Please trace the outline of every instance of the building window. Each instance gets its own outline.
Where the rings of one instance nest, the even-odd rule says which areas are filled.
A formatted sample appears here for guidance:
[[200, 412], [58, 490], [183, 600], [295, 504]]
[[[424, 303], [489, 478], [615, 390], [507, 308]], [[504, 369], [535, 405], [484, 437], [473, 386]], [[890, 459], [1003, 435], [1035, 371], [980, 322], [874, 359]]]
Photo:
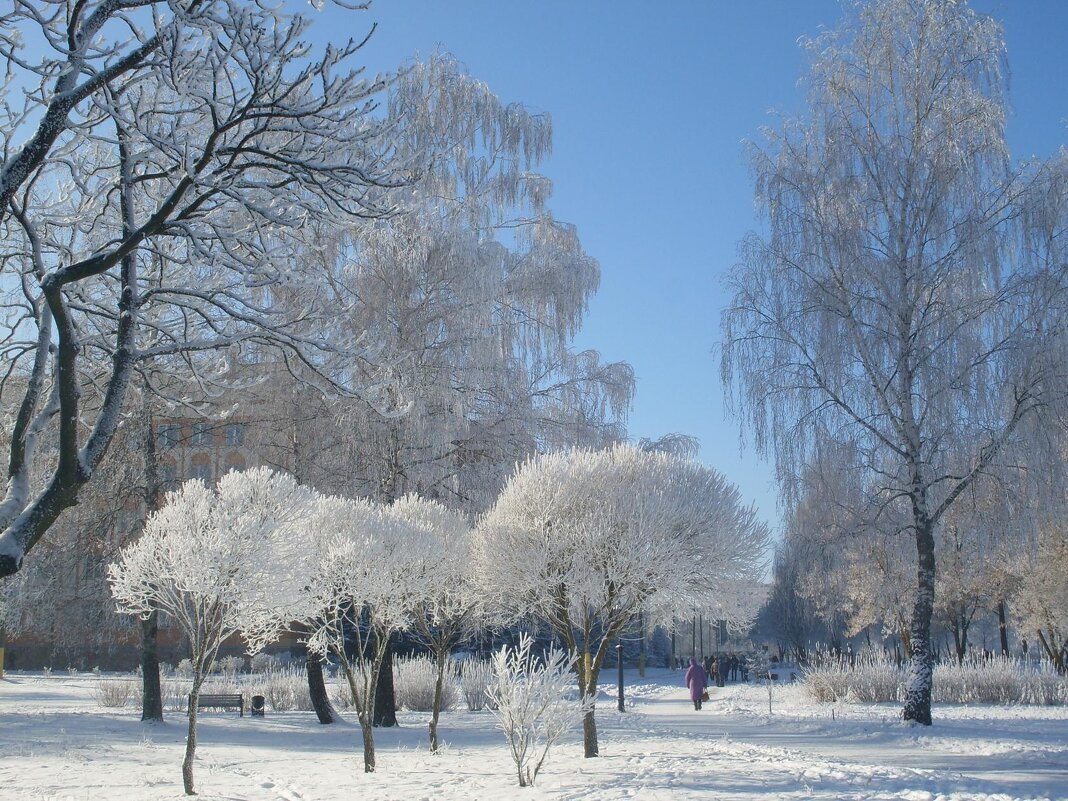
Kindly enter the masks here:
[[244, 458], [239, 454], [228, 454], [226, 461], [227, 472], [240, 472], [246, 469], [246, 464]]
[[240, 447], [244, 445], [245, 433], [245, 427], [243, 423], [229, 423], [226, 428], [226, 445], [230, 447]]
[[192, 430], [191, 443], [193, 447], [211, 448], [213, 444], [213, 433], [211, 423], [205, 422], [200, 422], [192, 424]]
[[191, 479], [201, 479], [206, 483], [210, 483], [212, 479], [212, 472], [210, 464], [206, 463], [193, 463], [190, 468], [189, 475]]
[[157, 430], [157, 442], [160, 449], [165, 450], [173, 448], [177, 446], [181, 439], [181, 426], [177, 424], [167, 424], [165, 425], [160, 425]]
[[167, 461], [159, 464], [158, 477], [161, 490], [165, 492], [174, 490], [178, 483], [177, 467], [173, 462]]

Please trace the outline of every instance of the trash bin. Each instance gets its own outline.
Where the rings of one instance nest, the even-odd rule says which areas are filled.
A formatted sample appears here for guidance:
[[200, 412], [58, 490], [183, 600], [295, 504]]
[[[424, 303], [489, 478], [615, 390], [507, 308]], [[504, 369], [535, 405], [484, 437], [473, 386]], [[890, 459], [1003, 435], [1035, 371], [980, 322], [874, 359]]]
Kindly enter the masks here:
[[252, 716], [258, 716], [263, 717], [265, 714], [265, 697], [261, 695], [254, 695], [251, 699], [250, 711]]

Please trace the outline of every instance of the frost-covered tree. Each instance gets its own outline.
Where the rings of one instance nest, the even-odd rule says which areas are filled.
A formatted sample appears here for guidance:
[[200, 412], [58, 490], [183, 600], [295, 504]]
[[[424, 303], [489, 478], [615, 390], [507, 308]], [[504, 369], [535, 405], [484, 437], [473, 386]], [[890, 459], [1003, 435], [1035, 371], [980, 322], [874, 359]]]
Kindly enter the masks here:
[[1043, 653], [1061, 673], [1068, 673], [1068, 568], [1068, 528], [1062, 520], [1050, 521], [1040, 528], [1036, 549], [1020, 561], [1019, 588], [1013, 597], [1011, 607], [1021, 633], [1025, 636], [1033, 634], [1038, 640]]
[[[479, 527], [477, 538], [481, 577], [488, 601], [512, 617], [531, 615], [546, 621], [579, 658], [575, 666], [580, 696], [596, 696], [600, 669], [617, 636], [643, 612], [650, 624], [699, 609], [726, 620], [748, 619], [756, 610], [747, 592], [762, 575], [768, 532], [750, 507], [743, 507], [737, 490], [716, 471], [678, 457], [619, 444], [601, 451], [581, 449], [540, 456], [520, 465]], [[599, 754], [593, 707], [584, 716], [584, 751], [587, 758]]]
[[515, 648], [504, 646], [493, 655], [493, 681], [486, 691], [492, 711], [508, 741], [520, 788], [532, 786], [552, 746], [577, 725], [587, 711], [592, 708], [593, 698], [588, 696], [575, 700], [568, 697], [568, 690], [572, 682], [571, 669], [577, 657], [558, 649], [549, 650], [540, 660], [532, 653], [534, 638], [524, 632]]
[[752, 154], [759, 202], [767, 215], [767, 233], [746, 238], [730, 283], [735, 296], [724, 316], [723, 374], [735, 406], [748, 421], [760, 450], [773, 452], [788, 503], [798, 498], [797, 478], [820, 436], [848, 447], [854, 457], [842, 467], [853, 470], [866, 502], [856, 510], [891, 537], [901, 524], [916, 544], [917, 564], [909, 627], [913, 655], [904, 710], [906, 720], [931, 723], [932, 631], [936, 582], [936, 532], [948, 511], [977, 478], [996, 465], [1029, 416], [1056, 403], [1063, 365], [1054, 319], [1061, 275], [1029, 268], [1029, 253], [1012, 251], [1020, 242], [1017, 213], [1027, 197], [1010, 167], [1005, 141], [1004, 45], [1000, 24], [950, 0], [874, 0], [854, 7], [840, 26], [810, 41], [809, 113], [767, 131], [768, 145]]
[[[319, 233], [320, 246], [308, 255], [333, 277], [331, 287], [342, 310], [335, 323], [341, 340], [362, 337], [370, 346], [365, 358], [344, 366], [360, 382], [366, 370], [385, 366], [402, 401], [398, 413], [383, 415], [374, 403], [343, 398], [322, 414], [309, 392], [297, 390], [284, 437], [292, 430], [292, 452], [300, 458], [299, 475], [322, 490], [389, 503], [411, 492], [474, 515], [487, 509], [515, 462], [539, 450], [619, 440], [635, 386], [629, 365], [604, 363], [595, 351], [573, 352], [570, 347], [599, 281], [599, 265], [583, 250], [575, 227], [555, 219], [549, 209], [551, 182], [536, 170], [551, 146], [550, 118], [504, 102], [447, 54], [438, 54], [406, 70], [389, 89], [388, 117], [404, 124], [394, 142], [400, 160], [420, 160], [423, 152], [438, 154], [415, 183], [391, 195], [396, 211], [387, 218]], [[390, 724], [390, 692], [381, 690], [377, 723]], [[391, 654], [387, 653], [382, 690], [392, 681]]]
[[276, 581], [268, 603], [257, 605], [255, 620], [244, 630], [253, 651], [272, 641], [279, 631], [296, 626], [305, 634], [309, 650], [338, 659], [359, 719], [363, 737], [364, 771], [374, 772], [376, 764], [374, 738], [375, 689], [392, 634], [410, 627], [413, 610], [423, 606], [430, 567], [439, 559], [424, 523], [407, 524], [404, 518], [420, 519], [412, 501], [393, 514], [386, 507], [364, 499], [323, 497], [292, 535], [299, 544], [286, 576]]
[[448, 654], [477, 628], [481, 603], [473, 556], [471, 527], [463, 516], [438, 502], [412, 496], [403, 496], [385, 510], [388, 516], [420, 531], [423, 550], [419, 575], [410, 578], [421, 585], [411, 612], [411, 634], [433, 653], [437, 669], [431, 719], [429, 725], [431, 751], [437, 751], [439, 743], [438, 726]]
[[[289, 360], [326, 385], [339, 383], [330, 356], [352, 357], [360, 349], [325, 323], [336, 317], [313, 261], [293, 270], [306, 244], [307, 220], [338, 224], [387, 210], [381, 188], [403, 182], [389, 139], [398, 128], [373, 115], [373, 97], [383, 85], [348, 67], [360, 45], [352, 41], [314, 57], [304, 41], [308, 21], [240, 0], [103, 0], [75, 3], [30, 0], [16, 3], [0, 17], [0, 54], [8, 75], [0, 91], [0, 137], [4, 145], [0, 177], [4, 319], [0, 335], [8, 361], [2, 390], [17, 397], [8, 450], [6, 496], [0, 504], [0, 575], [11, 574], [93, 475], [112, 439], [133, 373], [151, 363], [173, 378], [174, 367], [193, 368], [199, 385], [235, 378], [234, 357]], [[44, 436], [56, 444], [58, 456], [39, 487], [30, 479], [41, 458], [33, 446]], [[102, 403], [91, 409], [82, 402], [85, 385], [97, 384]], [[334, 388], [372, 392], [365, 383]]]
[[260, 468], [244, 472], [232, 472], [223, 477], [213, 491], [198, 480], [189, 481], [168, 496], [165, 504], [148, 518], [141, 538], [123, 550], [120, 560], [109, 567], [109, 578], [119, 611], [143, 617], [158, 612], [166, 613], [188, 641], [193, 672], [188, 711], [188, 733], [182, 772], [185, 794], [194, 794], [193, 761], [197, 744], [197, 699], [223, 641], [248, 627], [251, 617], [273, 600], [279, 587], [294, 584], [285, 578], [298, 561], [301, 546], [290, 530], [308, 514], [316, 495], [286, 475]]
[[595, 352], [574, 353], [569, 349], [599, 282], [599, 265], [583, 249], [574, 226], [555, 220], [550, 211], [551, 182], [536, 169], [551, 147], [550, 118], [502, 101], [447, 54], [439, 54], [405, 71], [389, 93], [389, 117], [408, 121], [396, 147], [411, 158], [428, 149], [440, 155], [415, 184], [393, 195], [398, 211], [387, 218], [346, 230], [323, 253], [338, 274], [336, 285], [351, 302], [339, 323], [347, 336], [361, 335], [374, 344], [374, 358], [387, 364], [408, 406], [404, 414], [384, 417], [368, 404], [353, 403], [340, 410], [338, 425], [349, 434], [348, 485], [337, 490], [390, 503], [408, 492], [434, 498], [473, 514], [488, 507], [514, 462], [540, 449], [600, 444], [620, 438], [635, 383], [629, 365], [603, 363]]

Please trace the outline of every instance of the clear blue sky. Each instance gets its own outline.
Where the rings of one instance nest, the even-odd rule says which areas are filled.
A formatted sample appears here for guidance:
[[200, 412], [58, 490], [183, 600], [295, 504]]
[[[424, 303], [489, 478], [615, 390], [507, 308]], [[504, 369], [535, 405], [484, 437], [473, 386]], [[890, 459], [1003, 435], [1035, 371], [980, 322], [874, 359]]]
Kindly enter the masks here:
[[[655, 3], [628, 0], [375, 0], [371, 10], [358, 15], [329, 9], [316, 17], [316, 40], [362, 36], [371, 22], [379, 23], [363, 59], [373, 70], [387, 70], [442, 45], [505, 100], [552, 113], [555, 151], [543, 170], [555, 183], [553, 210], [557, 217], [576, 224], [586, 249], [601, 262], [602, 284], [577, 345], [634, 365], [640, 384], [629, 426], [633, 435], [654, 437], [674, 431], [697, 435], [702, 443], [701, 460], [728, 474], [771, 523], [778, 524], [772, 469], [748, 450], [740, 453], [738, 424], [725, 416], [716, 354], [720, 313], [727, 301], [720, 279], [736, 260], [736, 244], [757, 223], [742, 141], [757, 136], [771, 109], [798, 110], [802, 101], [797, 85], [805, 64], [796, 39], [834, 25], [843, 11], [838, 0], [677, 0]], [[1017, 157], [1049, 154], [1068, 141], [1068, 46], [1068, 0], [974, 0], [973, 7], [1005, 22], [1014, 113], [1009, 126], [1010, 143]]]

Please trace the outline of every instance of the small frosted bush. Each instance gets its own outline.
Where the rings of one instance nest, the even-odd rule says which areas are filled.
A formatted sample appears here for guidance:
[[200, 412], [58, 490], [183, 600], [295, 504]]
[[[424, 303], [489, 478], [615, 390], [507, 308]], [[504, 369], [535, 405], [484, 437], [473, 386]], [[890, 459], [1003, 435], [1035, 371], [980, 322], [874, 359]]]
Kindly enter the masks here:
[[244, 666], [244, 659], [239, 656], [228, 656], [216, 660], [213, 666], [213, 672], [225, 675], [233, 675], [241, 672]]
[[190, 686], [189, 682], [184, 681], [179, 678], [171, 678], [162, 680], [161, 687], [162, 702], [165, 709], [169, 711], [184, 711], [187, 707], [187, 697], [190, 690]]
[[255, 673], [268, 673], [282, 668], [282, 660], [276, 655], [260, 652], [251, 657], [250, 662], [250, 670]]
[[115, 708], [126, 706], [135, 694], [135, 682], [126, 679], [99, 678], [95, 683], [92, 689], [93, 697], [101, 707]]
[[804, 672], [803, 677], [806, 688], [815, 700], [822, 702], [846, 701], [871, 702], [901, 701], [904, 697], [905, 671], [883, 653], [866, 652], [858, 655], [853, 665], [844, 657], [827, 657]]
[[355, 709], [350, 687], [342, 671], [338, 671], [335, 677], [333, 689], [330, 693], [331, 699], [335, 708], [344, 710], [351, 709]]
[[[411, 711], [432, 712], [437, 674], [437, 666], [432, 658], [425, 656], [411, 657], [394, 660], [394, 683], [397, 707]], [[442, 691], [442, 710], [450, 710], [455, 707], [458, 699], [458, 692], [452, 677], [454, 673], [451, 660], [447, 660]]]
[[462, 663], [459, 671], [460, 689], [469, 710], [474, 711], [482, 711], [492, 700], [486, 695], [494, 677], [492, 664], [486, 661], [471, 659]]
[[309, 711], [313, 709], [307, 682], [307, 677], [303, 668], [291, 667], [277, 667], [264, 673], [253, 676], [247, 686], [249, 696], [258, 694], [263, 695], [267, 704], [275, 711]]
[[558, 649], [550, 650], [543, 659], [537, 659], [531, 652], [535, 639], [523, 633], [517, 648], [503, 647], [493, 657], [493, 681], [487, 693], [495, 707], [494, 714], [509, 743], [520, 787], [532, 786], [552, 745], [578, 724], [586, 712], [592, 709], [593, 698], [573, 700], [569, 697], [573, 679], [570, 670], [576, 658]]

